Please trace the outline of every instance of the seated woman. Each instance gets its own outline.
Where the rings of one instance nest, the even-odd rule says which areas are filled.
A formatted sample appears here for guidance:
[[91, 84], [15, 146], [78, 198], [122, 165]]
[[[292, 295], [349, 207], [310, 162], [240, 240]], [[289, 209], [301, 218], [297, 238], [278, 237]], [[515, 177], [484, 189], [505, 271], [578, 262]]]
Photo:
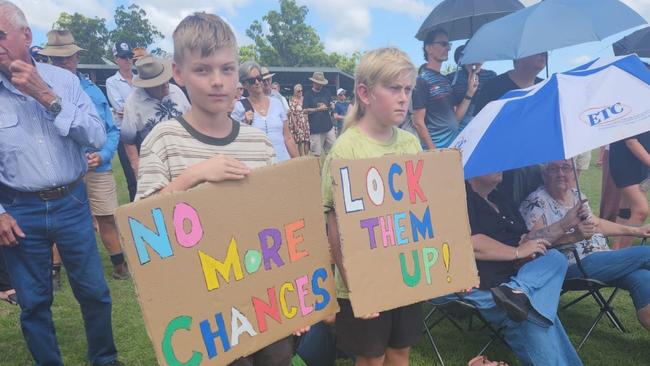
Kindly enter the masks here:
[[[556, 313], [563, 280], [568, 265], [565, 257], [557, 251], [547, 249], [551, 242], [561, 237], [566, 230], [580, 224], [580, 207], [576, 206], [561, 220], [550, 226], [529, 233], [515, 204], [495, 189], [502, 179], [501, 172], [470, 179], [467, 185], [467, 201], [472, 243], [480, 279], [480, 289], [472, 290], [464, 299], [475, 304], [485, 318], [498, 328], [502, 328], [505, 339], [521, 361], [527, 365], [578, 365], [582, 364]], [[517, 268], [518, 260], [529, 257], [534, 259]]]
[[[650, 236], [650, 224], [638, 227], [621, 225], [589, 214], [589, 217], [579, 225], [579, 235], [576, 239], [576, 248], [582, 264], [589, 277], [624, 288], [629, 291], [634, 303], [639, 321], [646, 329], [650, 330], [650, 247], [640, 246], [611, 251], [607, 245], [605, 236], [629, 236], [646, 237]], [[542, 168], [543, 186], [532, 193], [521, 204], [520, 211], [529, 229], [534, 230], [556, 222], [562, 219], [568, 210], [580, 202], [577, 190], [573, 188], [575, 180], [570, 160], [562, 160], [545, 164]], [[567, 271], [566, 278], [581, 277], [573, 254], [568, 252], [570, 266]], [[590, 208], [585, 204], [586, 209]]]

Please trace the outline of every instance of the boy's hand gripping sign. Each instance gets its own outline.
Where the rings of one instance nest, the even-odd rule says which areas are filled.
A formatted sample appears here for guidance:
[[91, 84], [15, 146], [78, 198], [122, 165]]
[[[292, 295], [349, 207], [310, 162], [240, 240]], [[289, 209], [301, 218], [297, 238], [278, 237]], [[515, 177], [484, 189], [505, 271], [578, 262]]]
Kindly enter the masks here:
[[477, 286], [479, 281], [470, 238], [465, 189], [460, 154], [457, 150], [437, 150], [413, 155], [395, 155], [372, 159], [350, 160], [334, 160], [331, 165], [335, 207], [342, 248], [343, 264], [346, 271], [350, 299], [355, 317], [391, 309]]
[[119, 208], [116, 215], [123, 246], [128, 258], [148, 332], [161, 365], [225, 365], [289, 335], [294, 331], [317, 322], [338, 311], [319, 189], [319, 167], [317, 158], [305, 158], [252, 172], [245, 180], [206, 184], [187, 192], [156, 196]]

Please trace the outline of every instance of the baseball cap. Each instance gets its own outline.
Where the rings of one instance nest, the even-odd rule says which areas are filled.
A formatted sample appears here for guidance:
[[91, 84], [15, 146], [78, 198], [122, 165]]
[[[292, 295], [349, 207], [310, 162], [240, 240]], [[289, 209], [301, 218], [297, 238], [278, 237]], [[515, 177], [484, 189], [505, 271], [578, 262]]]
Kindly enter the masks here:
[[129, 59], [133, 57], [133, 52], [131, 47], [128, 42], [124, 40], [120, 40], [114, 44], [113, 49], [112, 47], [112, 52], [115, 57], [125, 58], [129, 58]]
[[337, 94], [336, 94], [337, 96], [343, 93], [346, 93], [346, 90], [342, 88], [340, 88], [337, 90]]

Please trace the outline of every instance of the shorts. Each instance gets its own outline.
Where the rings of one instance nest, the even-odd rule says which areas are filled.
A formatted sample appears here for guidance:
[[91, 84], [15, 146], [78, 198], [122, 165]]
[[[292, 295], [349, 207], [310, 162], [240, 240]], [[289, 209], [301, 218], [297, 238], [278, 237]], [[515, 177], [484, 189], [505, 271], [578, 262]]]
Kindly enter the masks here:
[[588, 170], [590, 165], [592, 155], [591, 154], [591, 150], [584, 153], [578, 155], [574, 157], [577, 170], [584, 171]]
[[294, 352], [294, 344], [293, 337], [289, 336], [278, 341], [246, 357], [241, 358], [228, 365], [230, 366], [291, 366], [291, 362]]
[[369, 358], [380, 357], [385, 354], [386, 348], [400, 349], [417, 345], [421, 339], [423, 322], [423, 315], [422, 304], [418, 303], [382, 312], [377, 318], [366, 320], [355, 318], [349, 300], [338, 298], [340, 311], [336, 316], [335, 328], [337, 339], [337, 347], [347, 354]]
[[328, 132], [320, 133], [315, 133], [310, 135], [310, 151], [312, 155], [317, 156], [325, 155], [329, 152], [335, 141], [336, 135], [335, 128], [331, 128]]
[[113, 215], [118, 206], [116, 183], [112, 171], [111, 170], [103, 172], [88, 171], [85, 177], [89, 202], [92, 213], [95, 216], [109, 216]]

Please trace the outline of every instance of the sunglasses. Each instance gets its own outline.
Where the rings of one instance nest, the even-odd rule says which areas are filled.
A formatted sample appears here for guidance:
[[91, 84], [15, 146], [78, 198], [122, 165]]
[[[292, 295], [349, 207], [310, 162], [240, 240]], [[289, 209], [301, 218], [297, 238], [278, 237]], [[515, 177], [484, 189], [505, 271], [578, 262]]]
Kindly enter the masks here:
[[3, 30], [0, 30], [0, 40], [5, 40], [7, 37], [7, 32]]
[[251, 77], [243, 80], [242, 83], [245, 84], [243, 83], [251, 84], [251, 85], [255, 83], [256, 82], [262, 83], [264, 80], [262, 76], [260, 75], [256, 77]]
[[430, 43], [434, 44], [438, 44], [442, 46], [444, 48], [450, 48], [452, 47], [452, 43], [447, 41], [435, 41]]

